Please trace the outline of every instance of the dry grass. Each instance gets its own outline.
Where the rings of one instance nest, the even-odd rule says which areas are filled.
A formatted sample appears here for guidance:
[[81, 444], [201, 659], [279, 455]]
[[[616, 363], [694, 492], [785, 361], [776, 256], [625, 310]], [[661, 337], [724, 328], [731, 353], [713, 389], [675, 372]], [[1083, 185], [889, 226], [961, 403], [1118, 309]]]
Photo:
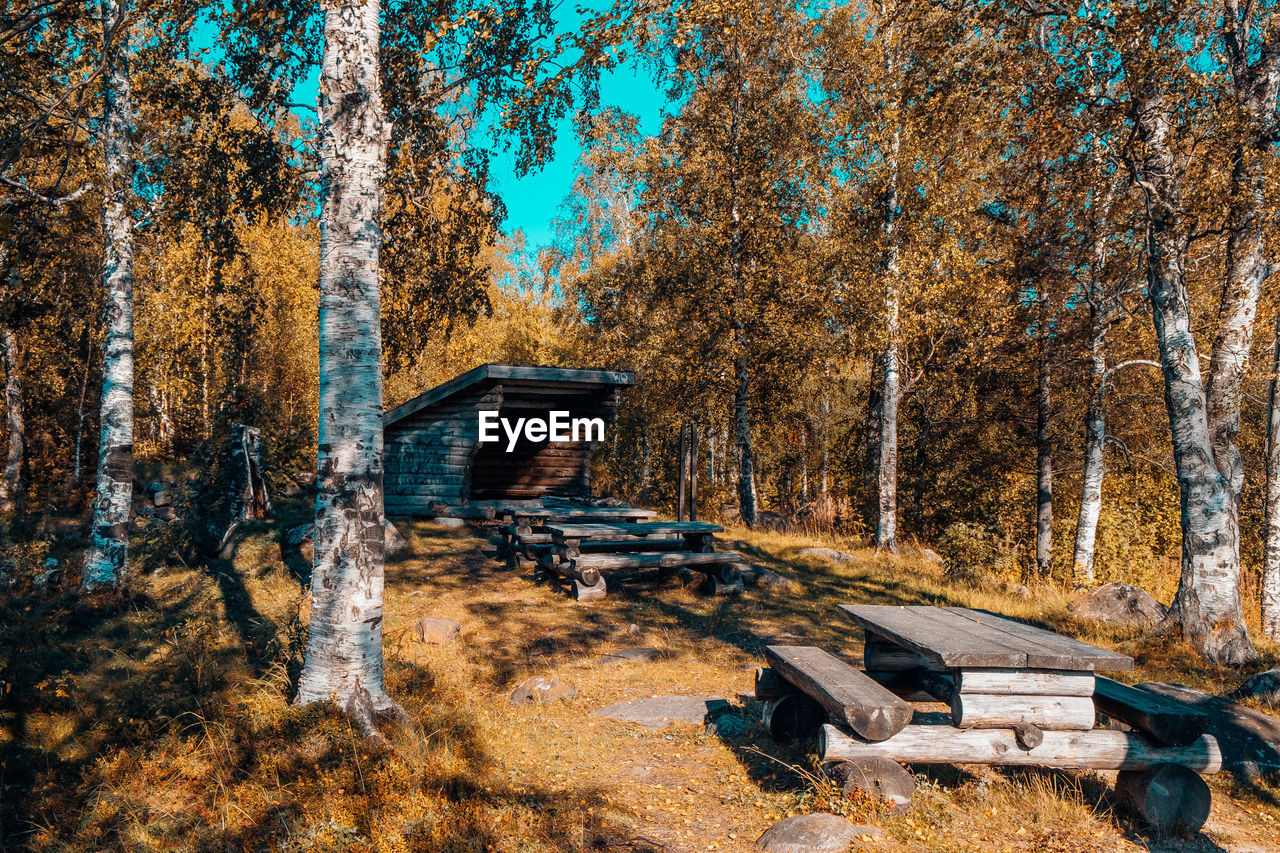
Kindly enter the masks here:
[[[298, 557], [281, 560], [279, 536], [306, 508], [285, 506], [282, 520], [252, 529], [231, 561], [134, 580], [132, 596], [114, 599], [28, 598], [5, 603], [0, 651], [5, 691], [0, 705], [0, 841], [37, 850], [747, 850], [761, 831], [785, 814], [834, 810], [885, 831], [870, 850], [1265, 850], [1280, 812], [1277, 789], [1215, 781], [1215, 808], [1208, 829], [1194, 840], [1148, 839], [1111, 805], [1107, 775], [921, 766], [915, 807], [907, 816], [893, 817], [873, 802], [847, 800], [821, 778], [802, 746], [773, 744], [756, 723], [759, 709], [747, 694], [764, 645], [775, 640], [810, 642], [857, 656], [861, 636], [833, 612], [835, 602], [952, 604], [993, 609], [1135, 655], [1141, 665], [1133, 678], [1174, 680], [1220, 690], [1237, 684], [1242, 673], [1201, 664], [1184, 646], [1133, 630], [1086, 624], [1068, 614], [1063, 590], [1036, 587], [1030, 600], [951, 583], [918, 552], [886, 560], [847, 542], [738, 530], [728, 533], [759, 562], [796, 580], [800, 590], [787, 594], [752, 590], [734, 599], [707, 599], [674, 584], [617, 583], [606, 601], [578, 606], [552, 584], [500, 568], [487, 542], [426, 524], [403, 524], [412, 552], [388, 566], [386, 645], [390, 689], [415, 719], [382, 751], [360, 740], [341, 714], [287, 704], [305, 635], [306, 606]], [[690, 725], [655, 731], [592, 716], [591, 711], [615, 701], [662, 693], [717, 694], [729, 700], [733, 719], [716, 734]], [[517, 709], [504, 701], [515, 684], [531, 675], [555, 675], [578, 688], [573, 700]], [[463, 622], [462, 638], [446, 647], [414, 642], [411, 625], [422, 615], [448, 616]], [[598, 661], [603, 652], [627, 646], [657, 647], [662, 655], [652, 663], [609, 666]], [[796, 549], [816, 544], [847, 548], [859, 559], [842, 565], [797, 557]]]

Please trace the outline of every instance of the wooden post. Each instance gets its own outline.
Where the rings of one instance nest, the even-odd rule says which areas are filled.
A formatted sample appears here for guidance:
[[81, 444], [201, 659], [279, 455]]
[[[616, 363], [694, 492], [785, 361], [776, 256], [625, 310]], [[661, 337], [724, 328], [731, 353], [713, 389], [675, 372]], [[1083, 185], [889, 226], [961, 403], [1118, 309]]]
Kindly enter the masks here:
[[678, 476], [678, 490], [677, 521], [681, 522], [685, 521], [686, 455], [686, 424], [682, 423], [680, 427], [679, 437]]
[[698, 441], [698, 424], [690, 424], [690, 454], [689, 477], [690, 502], [689, 507], [689, 521], [697, 521], [697, 499], [699, 442]]

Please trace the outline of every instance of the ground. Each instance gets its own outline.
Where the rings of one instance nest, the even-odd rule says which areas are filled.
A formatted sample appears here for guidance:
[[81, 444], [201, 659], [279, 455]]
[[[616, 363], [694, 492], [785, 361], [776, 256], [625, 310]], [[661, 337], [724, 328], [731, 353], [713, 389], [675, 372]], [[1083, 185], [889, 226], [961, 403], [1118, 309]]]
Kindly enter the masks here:
[[[1187, 647], [1140, 631], [1079, 622], [1065, 610], [1066, 592], [1035, 587], [1031, 600], [947, 582], [940, 567], [912, 549], [903, 558], [885, 558], [837, 540], [730, 529], [725, 533], [758, 562], [795, 580], [792, 591], [750, 589], [735, 598], [707, 598], [674, 582], [617, 584], [605, 601], [578, 605], [558, 585], [497, 563], [489, 540], [423, 522], [399, 524], [410, 548], [388, 564], [385, 642], [389, 688], [414, 719], [382, 748], [361, 739], [342, 715], [325, 708], [295, 709], [287, 703], [306, 634], [305, 560], [280, 550], [282, 531], [305, 516], [305, 507], [281, 507], [279, 519], [250, 527], [228, 561], [135, 574], [127, 596], [77, 600], [69, 595], [30, 595], [4, 604], [0, 733], [0, 843], [40, 850], [277, 850], [746, 851], [763, 830], [787, 814], [834, 810], [882, 831], [865, 849], [892, 851], [1082, 850], [1257, 851], [1273, 849], [1280, 788], [1215, 778], [1213, 814], [1194, 839], [1152, 838], [1113, 805], [1109, 775], [1008, 771], [986, 768], [918, 767], [916, 805], [900, 818], [867, 801], [849, 801], [824, 781], [804, 745], [775, 745], [759, 727], [759, 707], [749, 696], [764, 644], [777, 640], [809, 643], [857, 657], [861, 636], [833, 610], [838, 602], [954, 604], [998, 610], [1136, 656], [1138, 668], [1127, 680], [1174, 680], [1221, 692], [1247, 673], [1200, 664]], [[731, 715], [714, 733], [699, 725], [674, 725], [656, 731], [591, 715], [610, 703], [657, 694], [719, 695], [728, 700]], [[571, 700], [514, 707], [506, 701], [516, 684], [531, 675], [554, 675], [578, 689]], [[419, 644], [411, 628], [422, 615], [455, 618], [463, 624], [460, 638], [443, 646]], [[841, 564], [796, 556], [808, 544], [848, 548], [859, 559]], [[661, 650], [653, 662], [603, 663], [602, 654], [631, 646]], [[1264, 660], [1248, 671], [1276, 664], [1276, 648], [1263, 647]]]

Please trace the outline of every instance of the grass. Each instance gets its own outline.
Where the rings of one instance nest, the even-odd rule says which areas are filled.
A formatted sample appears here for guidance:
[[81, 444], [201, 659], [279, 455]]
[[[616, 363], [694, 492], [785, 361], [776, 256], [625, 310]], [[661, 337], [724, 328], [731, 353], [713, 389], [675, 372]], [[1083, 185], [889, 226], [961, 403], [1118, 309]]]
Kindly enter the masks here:
[[[748, 850], [761, 831], [786, 814], [833, 810], [884, 831], [874, 850], [1269, 850], [1280, 807], [1276, 787], [1214, 779], [1214, 812], [1205, 831], [1193, 839], [1149, 838], [1110, 802], [1111, 775], [918, 766], [916, 806], [897, 817], [870, 801], [845, 799], [824, 779], [802, 745], [775, 745], [758, 726], [759, 708], [748, 695], [765, 645], [776, 640], [811, 643], [857, 656], [861, 637], [833, 611], [839, 602], [948, 604], [992, 609], [1136, 656], [1135, 680], [1172, 680], [1222, 692], [1245, 674], [1201, 663], [1185, 646], [1142, 631], [1081, 621], [1067, 612], [1065, 590], [1034, 587], [1030, 600], [953, 582], [919, 552], [884, 559], [847, 541], [733, 529], [726, 534], [757, 561], [797, 581], [792, 593], [751, 590], [736, 598], [710, 600], [673, 583], [616, 583], [605, 601], [577, 606], [555, 585], [499, 566], [487, 541], [425, 523], [402, 523], [410, 552], [388, 565], [385, 643], [389, 689], [414, 719], [381, 750], [361, 740], [343, 715], [326, 708], [295, 709], [287, 702], [306, 636], [305, 563], [280, 549], [281, 533], [307, 513], [305, 502], [284, 503], [277, 521], [250, 526], [232, 558], [133, 578], [128, 595], [80, 600], [67, 596], [26, 596], [0, 604], [0, 846], [38, 850], [400, 851]], [[591, 715], [611, 702], [662, 693], [724, 696], [734, 719], [715, 734], [699, 726], [672, 726], [657, 732]], [[530, 675], [555, 675], [579, 691], [571, 701], [513, 708], [505, 699], [517, 683]], [[463, 635], [446, 647], [417, 644], [411, 626], [423, 615], [457, 618]], [[608, 666], [600, 654], [631, 645], [660, 649], [655, 662]], [[850, 549], [858, 559], [840, 564], [797, 556], [798, 549], [817, 544]], [[1277, 648], [1264, 646], [1259, 668], [1276, 664]]]

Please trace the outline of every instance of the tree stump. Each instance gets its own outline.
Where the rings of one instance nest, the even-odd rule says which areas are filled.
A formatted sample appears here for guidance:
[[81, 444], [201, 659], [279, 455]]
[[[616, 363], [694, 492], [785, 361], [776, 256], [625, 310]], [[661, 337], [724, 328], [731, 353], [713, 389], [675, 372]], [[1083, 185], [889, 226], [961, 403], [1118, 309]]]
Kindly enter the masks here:
[[260, 429], [243, 424], [236, 424], [232, 427], [231, 450], [232, 481], [231, 486], [231, 510], [232, 522], [243, 520], [262, 519], [270, 515], [272, 508], [263, 473]]
[[1118, 800], [1158, 831], [1168, 834], [1189, 835], [1195, 833], [1204, 825], [1210, 812], [1211, 798], [1209, 787], [1197, 773], [1183, 766], [1174, 764], [1161, 764], [1142, 770], [1120, 771], [1117, 776], [1116, 793]]
[[901, 814], [909, 809], [915, 789], [914, 777], [898, 763], [880, 756], [870, 756], [830, 765], [829, 772], [841, 785], [845, 796], [852, 796], [859, 791], [892, 804], [893, 812]]

